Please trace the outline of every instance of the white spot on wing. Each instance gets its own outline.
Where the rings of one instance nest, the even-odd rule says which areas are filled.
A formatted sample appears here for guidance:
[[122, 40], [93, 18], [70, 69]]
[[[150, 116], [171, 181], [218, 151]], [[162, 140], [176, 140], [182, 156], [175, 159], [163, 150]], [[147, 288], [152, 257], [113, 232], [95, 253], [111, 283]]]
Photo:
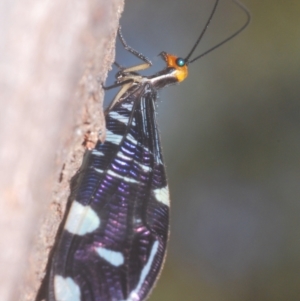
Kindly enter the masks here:
[[150, 172], [152, 169], [152, 168], [143, 164], [141, 164], [137, 162], [138, 164], [142, 169], [142, 170], [146, 172]]
[[97, 229], [100, 225], [100, 219], [95, 211], [89, 206], [84, 206], [78, 202], [77, 201], [73, 201], [67, 219], [65, 226], [66, 230], [73, 234], [82, 235], [92, 232]]
[[130, 111], [132, 110], [133, 104], [131, 103], [123, 103], [121, 106], [121, 107]]
[[126, 137], [129, 141], [135, 145], [139, 144], [138, 143], [136, 139], [130, 134], [129, 133]]
[[68, 277], [65, 278], [61, 276], [57, 275], [54, 278], [54, 288], [55, 300], [58, 301], [80, 301], [81, 299], [81, 295], [79, 286], [78, 286], [72, 278]]
[[97, 246], [96, 251], [100, 257], [101, 257], [112, 265], [117, 267], [123, 264], [124, 262], [124, 257], [122, 253], [120, 252], [115, 251], [111, 250], [101, 247], [98, 247]]
[[94, 155], [99, 156], [104, 156], [104, 153], [100, 151], [96, 150], [98, 149], [93, 149], [91, 153]]
[[146, 153], [153, 153], [149, 150], [150, 149], [146, 147], [142, 145], [143, 149]]
[[101, 174], [104, 172], [102, 169], [100, 169], [92, 167], [95, 171]]
[[110, 142], [114, 144], [119, 145], [123, 138], [123, 136], [115, 134], [112, 132], [108, 130], [106, 132], [106, 141], [109, 142]]
[[153, 190], [153, 192], [155, 196], [156, 200], [168, 206], [170, 206], [170, 202], [169, 191], [168, 186], [165, 187]]
[[104, 173], [104, 170], [99, 168], [92, 167], [93, 169], [99, 173]]
[[110, 117], [119, 121], [125, 124], [126, 126], [128, 123], [129, 118], [118, 113], [113, 111], [112, 110], [109, 114]]
[[120, 158], [116, 158], [113, 160], [122, 166], [126, 166], [128, 163], [127, 161], [119, 159]]
[[117, 157], [118, 157], [122, 159], [131, 161], [133, 159], [125, 155], [120, 151], [117, 153]]
[[127, 182], [132, 183], [140, 183], [136, 180], [128, 177], [122, 176], [120, 175], [111, 170], [110, 170], [106, 173], [114, 177], [119, 178]]
[[152, 247], [149, 258], [146, 264], [143, 268], [140, 276], [139, 281], [136, 287], [130, 294], [127, 300], [125, 301], [136, 301], [140, 300], [138, 294], [145, 280], [151, 269], [153, 261], [158, 249], [159, 243], [158, 241], [155, 241]]

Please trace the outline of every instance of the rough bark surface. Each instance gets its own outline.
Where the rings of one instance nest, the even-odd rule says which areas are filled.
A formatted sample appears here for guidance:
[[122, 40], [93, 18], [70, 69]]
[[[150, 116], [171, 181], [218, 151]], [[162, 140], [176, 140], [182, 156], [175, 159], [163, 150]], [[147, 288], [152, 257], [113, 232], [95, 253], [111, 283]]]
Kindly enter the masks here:
[[115, 36], [120, 15], [123, 8], [123, 0], [93, 0], [77, 1], [63, 0], [59, 1], [35, 0], [18, 1], [14, 0], [3, 0], [0, 9], [0, 135], [2, 143], [0, 149], [0, 247], [0, 300], [11, 301], [20, 300], [25, 301], [34, 300], [44, 274], [49, 252], [53, 244], [56, 232], [63, 215], [69, 192], [69, 180], [79, 168], [85, 148], [83, 144], [86, 134], [92, 136], [103, 128], [102, 98], [103, 94], [101, 85], [114, 58]]

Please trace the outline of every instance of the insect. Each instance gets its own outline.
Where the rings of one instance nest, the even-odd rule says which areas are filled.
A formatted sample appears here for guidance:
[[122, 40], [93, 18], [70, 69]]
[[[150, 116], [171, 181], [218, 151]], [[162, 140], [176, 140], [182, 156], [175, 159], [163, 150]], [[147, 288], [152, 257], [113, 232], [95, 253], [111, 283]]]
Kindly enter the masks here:
[[142, 301], [147, 298], [160, 272], [165, 256], [169, 232], [169, 209], [170, 203], [168, 186], [156, 120], [156, 107], [157, 91], [167, 85], [180, 82], [188, 76], [188, 65], [234, 37], [246, 27], [250, 20], [249, 12], [241, 4], [237, 3], [246, 13], [248, 17], [247, 22], [236, 32], [228, 38], [204, 53], [191, 60], [190, 59], [208, 26], [216, 9], [219, 0], [216, 0], [213, 10], [202, 32], [188, 55], [184, 59], [164, 52], [160, 54], [166, 64], [166, 68], [152, 76], [141, 76], [136, 72], [152, 66], [150, 60], [127, 45], [119, 28], [118, 35], [125, 49], [143, 61], [143, 64], [128, 68], [119, 67], [116, 82], [111, 88], [121, 86], [120, 90], [105, 113], [106, 119], [106, 142], [98, 141], [94, 149], [88, 151], [78, 175], [76, 183], [72, 190], [72, 201], [52, 259], [47, 301]]

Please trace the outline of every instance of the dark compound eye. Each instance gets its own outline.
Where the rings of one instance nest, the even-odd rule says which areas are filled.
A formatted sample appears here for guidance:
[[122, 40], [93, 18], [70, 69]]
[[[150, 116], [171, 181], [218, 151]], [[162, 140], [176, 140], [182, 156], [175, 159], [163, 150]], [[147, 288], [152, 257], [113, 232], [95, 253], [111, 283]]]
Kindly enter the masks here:
[[176, 64], [180, 67], [183, 67], [185, 64], [185, 60], [181, 58], [177, 58], [176, 60]]

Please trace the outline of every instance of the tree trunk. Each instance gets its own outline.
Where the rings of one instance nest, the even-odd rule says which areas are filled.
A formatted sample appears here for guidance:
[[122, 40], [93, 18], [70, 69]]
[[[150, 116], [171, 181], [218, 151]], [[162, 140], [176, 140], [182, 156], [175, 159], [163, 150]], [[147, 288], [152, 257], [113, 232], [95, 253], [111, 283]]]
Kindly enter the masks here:
[[0, 150], [0, 205], [0, 247], [0, 300], [10, 301], [21, 300], [34, 300], [45, 273], [45, 266], [60, 222], [63, 216], [69, 192], [69, 180], [79, 168], [85, 148], [83, 144], [88, 134], [91, 140], [97, 136], [99, 130], [104, 128], [102, 105], [103, 94], [101, 85], [114, 58], [115, 36], [120, 15], [123, 8], [123, 0], [97, 0], [75, 1], [64, 0], [56, 1], [30, 0], [21, 1], [11, 0], [2, 0], [0, 11], [0, 115], [0, 135], [2, 143]]

